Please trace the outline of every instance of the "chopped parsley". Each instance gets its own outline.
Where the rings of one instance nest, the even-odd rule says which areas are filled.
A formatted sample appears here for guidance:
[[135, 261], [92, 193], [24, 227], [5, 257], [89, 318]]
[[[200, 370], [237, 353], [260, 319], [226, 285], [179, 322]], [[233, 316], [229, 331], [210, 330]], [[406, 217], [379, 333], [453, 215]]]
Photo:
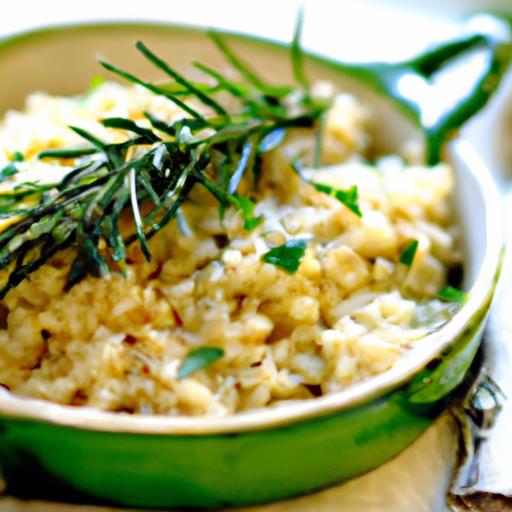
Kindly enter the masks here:
[[1, 169], [0, 170], [0, 182], [5, 180], [11, 176], [19, 172], [15, 164], [15, 163], [24, 161], [24, 157], [22, 153], [17, 151], [12, 155], [11, 162]]
[[411, 267], [413, 263], [415, 255], [417, 251], [418, 245], [418, 240], [412, 240], [408, 242], [403, 250], [399, 260], [400, 262], [408, 267]]
[[298, 269], [305, 252], [307, 241], [303, 239], [293, 239], [295, 240], [290, 240], [280, 246], [273, 248], [263, 255], [262, 259], [266, 262], [277, 266], [290, 273], [295, 273]]
[[445, 302], [450, 302], [460, 304], [464, 303], [468, 297], [467, 293], [451, 286], [447, 286], [442, 289], [438, 292], [437, 297], [441, 300]]
[[346, 190], [337, 189], [328, 185], [319, 183], [313, 183], [313, 186], [319, 191], [335, 198], [342, 203], [354, 213], [361, 218], [362, 214], [358, 204], [358, 199], [359, 199], [357, 187], [355, 185], [350, 188]]
[[[165, 76], [167, 82], [148, 82], [108, 62], [99, 61], [106, 70], [167, 100], [182, 110], [184, 115], [167, 124], [153, 112], [144, 112], [146, 126], [127, 117], [111, 117], [100, 121], [106, 128], [127, 131], [128, 138], [121, 142], [109, 142], [78, 126], [69, 127], [85, 141], [82, 146], [47, 149], [38, 155], [42, 159], [76, 159], [74, 166], [60, 182], [49, 185], [23, 183], [20, 190], [0, 192], [0, 216], [11, 220], [9, 229], [0, 234], [0, 270], [7, 269], [0, 284], [0, 298], [61, 250], [72, 248], [75, 255], [67, 280], [68, 289], [88, 275], [102, 277], [126, 267], [127, 246], [138, 243], [147, 261], [151, 259], [149, 240], [179, 215], [183, 204], [189, 201], [192, 189], [203, 188], [217, 201], [220, 221], [228, 207], [233, 207], [240, 213], [246, 232], [261, 224], [261, 217], [254, 215], [255, 204], [251, 192], [257, 189], [263, 154], [280, 146], [289, 131], [298, 128], [315, 129], [328, 105], [310, 96], [299, 44], [301, 17], [299, 17], [292, 54], [297, 83], [292, 85], [275, 86], [258, 77], [250, 67], [237, 57], [219, 34], [211, 33], [212, 40], [240, 76], [232, 79], [203, 64], [194, 63], [209, 82], [192, 82], [139, 41], [136, 49]], [[299, 252], [295, 262], [284, 254], [282, 267], [294, 271], [303, 253], [300, 242], [294, 250]], [[120, 220], [125, 213], [134, 219], [131, 231], [121, 231]], [[10, 161], [0, 180], [15, 172], [15, 163]], [[197, 111], [190, 99], [206, 108]], [[293, 92], [299, 93], [293, 104], [289, 100]], [[103, 79], [94, 79], [92, 89], [101, 83]], [[266, 256], [271, 260], [277, 256], [270, 253]]]

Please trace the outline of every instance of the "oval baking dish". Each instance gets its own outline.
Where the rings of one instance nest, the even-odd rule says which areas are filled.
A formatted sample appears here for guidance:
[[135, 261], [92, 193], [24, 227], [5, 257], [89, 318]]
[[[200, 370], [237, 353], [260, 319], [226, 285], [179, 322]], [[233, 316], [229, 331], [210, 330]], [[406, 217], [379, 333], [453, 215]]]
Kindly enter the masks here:
[[[49, 496], [56, 492], [77, 500], [145, 507], [216, 507], [266, 502], [308, 492], [363, 473], [385, 462], [416, 439], [445, 408], [464, 379], [479, 346], [482, 331], [500, 268], [502, 250], [500, 200], [485, 165], [467, 142], [455, 140], [444, 146], [443, 158], [453, 165], [456, 180], [454, 208], [463, 232], [465, 283], [469, 298], [449, 322], [427, 336], [415, 350], [385, 373], [341, 392], [272, 409], [262, 409], [223, 418], [151, 417], [111, 413], [53, 404], [40, 400], [18, 398], [0, 389], [0, 466], [10, 492], [19, 494], [27, 485], [34, 486], [33, 495]], [[132, 42], [141, 39], [180, 69], [194, 59], [216, 66], [221, 58], [202, 30], [159, 25], [118, 23], [59, 27], [16, 36], [0, 43], [0, 74], [4, 77], [16, 76], [16, 86], [3, 87], [0, 97], [0, 112], [21, 106], [24, 98], [35, 89], [67, 95], [85, 90], [98, 69], [95, 56], [99, 53], [145, 77], [152, 72], [146, 63], [131, 62]], [[378, 152], [393, 152], [405, 138], [425, 139], [406, 101], [402, 108], [392, 100], [392, 82], [364, 79], [365, 74], [320, 58], [310, 56], [307, 63], [310, 76], [329, 80], [371, 105], [376, 121], [376, 137]], [[232, 45], [264, 75], [279, 83], [289, 80], [288, 49], [249, 37], [229, 36]]]

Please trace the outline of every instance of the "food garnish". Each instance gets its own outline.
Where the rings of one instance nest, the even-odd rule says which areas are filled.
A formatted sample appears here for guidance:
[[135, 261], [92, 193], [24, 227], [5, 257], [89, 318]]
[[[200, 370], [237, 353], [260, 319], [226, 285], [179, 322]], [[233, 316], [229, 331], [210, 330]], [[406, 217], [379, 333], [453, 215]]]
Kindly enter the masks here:
[[177, 375], [178, 380], [184, 379], [201, 370], [209, 366], [218, 360], [223, 356], [224, 352], [222, 349], [214, 347], [202, 346], [189, 352], [189, 353], [179, 369]]
[[413, 263], [414, 259], [418, 246], [418, 240], [412, 240], [407, 243], [402, 252], [399, 261], [407, 267], [411, 267]]
[[[195, 63], [196, 67], [216, 82], [215, 86], [191, 82], [165, 62], [140, 41], [135, 46], [148, 60], [174, 81], [170, 84], [159, 85], [145, 81], [105, 61], [100, 61], [104, 68], [123, 78], [171, 101], [186, 113], [186, 117], [169, 124], [162, 122], [155, 113], [144, 113], [152, 128], [142, 127], [129, 118], [113, 117], [101, 120], [105, 127], [125, 130], [133, 135], [124, 142], [107, 143], [77, 125], [69, 127], [90, 144], [81, 147], [49, 149], [38, 154], [40, 159], [75, 159], [75, 167], [59, 182], [50, 184], [22, 183], [10, 190], [0, 193], [0, 218], [11, 220], [9, 227], [0, 234], [0, 269], [6, 269], [6, 277], [0, 287], [0, 298], [63, 249], [71, 247], [77, 251], [68, 278], [68, 289], [87, 275], [98, 277], [126, 267], [126, 247], [137, 241], [147, 261], [152, 259], [148, 241], [178, 215], [181, 207], [195, 186], [203, 187], [218, 201], [220, 218], [230, 206], [239, 211], [246, 230], [253, 230], [262, 220], [253, 214], [254, 204], [250, 192], [239, 193], [241, 179], [250, 180], [256, 190], [262, 155], [281, 145], [288, 129], [300, 127], [315, 128], [329, 105], [313, 98], [304, 72], [302, 52], [299, 43], [301, 20], [299, 16], [292, 47], [292, 63], [297, 87], [268, 85], [236, 56], [218, 34], [210, 33], [213, 41], [245, 81], [236, 82], [203, 64]], [[356, 187], [344, 191], [317, 184], [317, 190], [334, 196], [359, 216]], [[119, 223], [122, 213], [131, 210], [135, 230], [127, 236], [121, 233]], [[235, 113], [230, 113], [217, 96], [221, 92], [235, 98], [240, 107]], [[182, 100], [192, 97], [212, 112], [205, 116]], [[14, 162], [2, 170], [2, 178], [16, 173]], [[297, 99], [292, 108], [287, 100], [292, 92]]]
[[354, 213], [361, 218], [362, 214], [358, 204], [358, 190], [356, 186], [352, 186], [350, 189], [346, 190], [337, 189], [328, 185], [320, 183], [314, 183], [313, 186], [319, 191], [331, 196], [335, 198], [342, 203]]
[[467, 293], [452, 286], [448, 286], [443, 288], [439, 291], [437, 296], [441, 300], [445, 302], [451, 302], [461, 304], [466, 301], [468, 297]]

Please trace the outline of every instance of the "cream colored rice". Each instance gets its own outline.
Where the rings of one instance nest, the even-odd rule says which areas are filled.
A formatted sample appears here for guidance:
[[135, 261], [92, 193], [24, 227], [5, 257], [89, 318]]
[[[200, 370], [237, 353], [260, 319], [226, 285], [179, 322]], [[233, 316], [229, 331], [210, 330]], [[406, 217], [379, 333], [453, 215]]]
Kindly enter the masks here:
[[[448, 200], [453, 186], [451, 169], [445, 163], [429, 169], [418, 165], [406, 165], [399, 156], [383, 158], [375, 166], [364, 163], [371, 146], [371, 114], [350, 95], [338, 95], [328, 118], [322, 158], [329, 166], [309, 173], [313, 180], [340, 188], [358, 185], [361, 219], [336, 200], [300, 180], [290, 167], [286, 154], [314, 147], [312, 134], [301, 130], [291, 134], [285, 146], [265, 156], [256, 213], [264, 217], [263, 223], [251, 232], [245, 232], [239, 214], [229, 209], [223, 224], [219, 221], [216, 204], [202, 191], [194, 192], [196, 201], [183, 209], [192, 234], [184, 236], [173, 222], [150, 242], [154, 261], [145, 262], [136, 244], [129, 249], [128, 277], [113, 273], [107, 278], [88, 277], [68, 291], [63, 291], [73, 254], [71, 249], [59, 254], [4, 298], [4, 328], [0, 329], [0, 382], [17, 395], [35, 397], [65, 404], [90, 406], [106, 410], [165, 415], [224, 415], [338, 391], [385, 371], [418, 343], [434, 324], [448, 319], [448, 308], [434, 297], [446, 283], [447, 270], [461, 260]], [[96, 120], [111, 116], [126, 116], [144, 124], [143, 112], [148, 109], [169, 121], [181, 115], [170, 102], [138, 89], [107, 83], [82, 98], [64, 98], [38, 94], [30, 95], [25, 112], [9, 112], [0, 126], [0, 169], [17, 150], [26, 156], [16, 180], [56, 181], [72, 168], [73, 162], [39, 161], [36, 156], [42, 149], [75, 145], [82, 142], [66, 125], [79, 125], [106, 140], [123, 140], [127, 134], [102, 127]], [[289, 238], [308, 238], [306, 253], [297, 272], [290, 274], [262, 260], [262, 255]], [[178, 381], [177, 372], [190, 350], [205, 345], [223, 348], [224, 356], [209, 367]], [[400, 254], [409, 240], [417, 239], [419, 244], [412, 268], [399, 263]]]

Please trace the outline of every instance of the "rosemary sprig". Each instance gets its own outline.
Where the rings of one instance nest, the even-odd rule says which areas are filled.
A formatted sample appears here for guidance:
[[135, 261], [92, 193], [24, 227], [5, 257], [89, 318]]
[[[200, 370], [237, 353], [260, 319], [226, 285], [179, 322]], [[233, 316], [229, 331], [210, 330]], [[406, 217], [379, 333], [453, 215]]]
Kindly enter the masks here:
[[[75, 254], [68, 278], [68, 288], [88, 275], [99, 277], [113, 271], [125, 271], [128, 245], [137, 243], [146, 259], [152, 258], [148, 241], [173, 219], [180, 216], [180, 209], [196, 186], [202, 187], [218, 201], [221, 217], [226, 208], [232, 207], [239, 211], [247, 231], [255, 228], [263, 219], [254, 215], [254, 201], [238, 192], [243, 179], [257, 181], [262, 154], [281, 146], [288, 130], [295, 127], [315, 127], [327, 106], [309, 99], [308, 83], [302, 67], [303, 60], [299, 43], [301, 18], [299, 18], [292, 49], [292, 64], [304, 98], [292, 111], [286, 100], [293, 87], [268, 85], [235, 54], [218, 34], [211, 34], [213, 40], [242, 78], [241, 84], [226, 78], [219, 72], [199, 63], [194, 65], [215, 81], [215, 85], [191, 82], [141, 42], [136, 45], [138, 50], [173, 82], [161, 86], [141, 79], [105, 61], [100, 61], [104, 68], [121, 77], [171, 101], [185, 112], [184, 118], [169, 124], [160, 119], [156, 113], [144, 113], [151, 126], [146, 128], [127, 118], [108, 118], [101, 121], [104, 127], [127, 131], [128, 139], [121, 143], [107, 143], [79, 126], [69, 127], [85, 140], [82, 147], [53, 149], [42, 152], [39, 158], [75, 160], [75, 166], [58, 184], [25, 183], [9, 191], [0, 192], [0, 218], [9, 219], [9, 227], [0, 233], [0, 269], [4, 270], [0, 288], [0, 298], [63, 249], [72, 248]], [[217, 92], [227, 92], [237, 100], [239, 109], [231, 114], [216, 96]], [[124, 212], [132, 212], [133, 233], [121, 233], [120, 218]], [[177, 97], [190, 97], [204, 106], [205, 114]], [[292, 249], [299, 262], [305, 246], [301, 240]], [[358, 198], [353, 192], [349, 202]]]

